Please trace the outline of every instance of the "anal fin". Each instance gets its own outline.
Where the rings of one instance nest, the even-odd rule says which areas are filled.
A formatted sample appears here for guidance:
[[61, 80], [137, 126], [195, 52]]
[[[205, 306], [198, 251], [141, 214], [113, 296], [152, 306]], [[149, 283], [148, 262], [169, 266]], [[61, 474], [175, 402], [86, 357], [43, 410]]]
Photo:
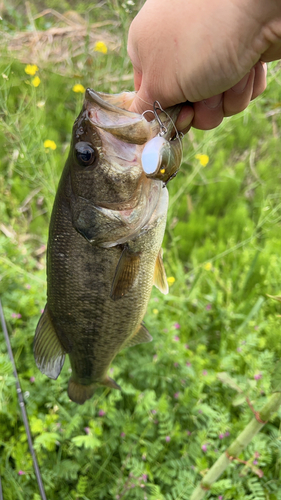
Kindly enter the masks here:
[[133, 285], [138, 274], [140, 262], [140, 253], [131, 251], [127, 244], [123, 250], [117, 266], [114, 278], [112, 285], [110, 297], [114, 300], [122, 298], [130, 289]]
[[36, 364], [42, 373], [53, 379], [57, 379], [63, 366], [66, 352], [61, 343], [57, 335], [50, 316], [47, 305], [39, 321], [37, 326], [34, 340], [33, 349]]
[[115, 389], [120, 390], [121, 392], [121, 388], [112, 378], [107, 375], [106, 376], [100, 384], [100, 385]]
[[155, 265], [154, 274], [154, 285], [164, 294], [168, 294], [169, 290], [168, 284], [167, 280], [164, 266], [162, 256], [163, 252], [161, 248], [158, 254]]
[[139, 344], [149, 342], [153, 340], [152, 336], [151, 336], [146, 328], [143, 324], [141, 324], [138, 329], [134, 334], [134, 335], [130, 337], [128, 341], [125, 345], [125, 347], [132, 347]]

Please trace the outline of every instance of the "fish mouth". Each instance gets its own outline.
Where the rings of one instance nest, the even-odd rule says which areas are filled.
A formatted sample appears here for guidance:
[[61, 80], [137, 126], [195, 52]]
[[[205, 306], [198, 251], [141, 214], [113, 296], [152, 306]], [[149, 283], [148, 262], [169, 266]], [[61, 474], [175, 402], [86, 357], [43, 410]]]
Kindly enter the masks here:
[[124, 92], [117, 94], [109, 94], [95, 91], [91, 88], [87, 88], [85, 94], [85, 98], [95, 104], [97, 104], [109, 111], [116, 109], [116, 113], [120, 111], [120, 109], [125, 110], [130, 114], [132, 113], [129, 108], [133, 101], [137, 93], [135, 92]]
[[114, 95], [97, 92], [89, 88], [86, 89], [84, 105], [88, 112], [88, 118], [94, 125], [108, 131], [127, 142], [142, 145], [160, 133], [166, 140], [171, 140], [178, 135], [175, 123], [182, 108], [183, 104], [179, 104], [171, 107], [164, 110], [155, 103], [154, 108], [154, 120], [148, 122], [145, 116], [146, 112], [141, 114], [133, 112], [128, 109], [136, 96], [136, 92], [125, 92]]
[[84, 108], [87, 112], [87, 117], [92, 124], [96, 127], [112, 134], [112, 135], [125, 142], [136, 145], [143, 145], [153, 137], [153, 130], [150, 124], [143, 115], [129, 111], [127, 108], [130, 105], [135, 94], [132, 96], [128, 93], [117, 94], [116, 96], [111, 96], [107, 94], [100, 93], [88, 88], [85, 93]]

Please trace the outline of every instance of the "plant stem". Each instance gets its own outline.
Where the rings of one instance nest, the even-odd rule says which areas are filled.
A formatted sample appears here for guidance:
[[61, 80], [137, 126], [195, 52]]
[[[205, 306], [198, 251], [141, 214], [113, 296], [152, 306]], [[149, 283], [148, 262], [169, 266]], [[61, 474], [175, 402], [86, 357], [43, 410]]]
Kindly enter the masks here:
[[210, 489], [213, 483], [218, 479], [228, 466], [233, 459], [238, 457], [238, 456], [246, 447], [252, 439], [260, 430], [270, 418], [274, 412], [276, 412], [281, 404], [281, 393], [274, 393], [268, 402], [267, 402], [259, 413], [259, 422], [255, 416], [246, 427], [239, 435], [225, 452], [220, 456], [205, 476], [203, 480], [197, 486], [191, 495], [190, 500], [200, 500], [204, 497], [206, 492]]

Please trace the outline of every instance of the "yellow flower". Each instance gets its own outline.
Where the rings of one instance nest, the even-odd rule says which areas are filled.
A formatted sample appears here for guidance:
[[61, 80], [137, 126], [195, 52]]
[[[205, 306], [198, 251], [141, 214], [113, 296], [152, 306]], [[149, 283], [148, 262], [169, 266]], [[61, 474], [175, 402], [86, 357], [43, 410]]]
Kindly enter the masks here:
[[168, 277], [167, 280], [168, 284], [171, 285], [175, 282], [175, 278], [172, 276], [170, 277]]
[[41, 81], [39, 77], [37, 76], [35, 76], [32, 80], [32, 82], [31, 80], [33, 86], [36, 87], [38, 87], [39, 86]]
[[195, 158], [199, 160], [200, 164], [204, 167], [208, 164], [209, 160], [209, 156], [205, 154], [197, 154], [196, 153]]
[[153, 309], [153, 314], [157, 315], [159, 313], [158, 309]]
[[208, 263], [204, 264], [204, 266], [203, 266], [205, 270], [210, 271], [212, 268], [212, 263], [210, 262], [206, 262]]
[[102, 41], [98, 41], [95, 43], [94, 50], [95, 51], [100, 52], [104, 54], [106, 54], [108, 50], [106, 44]]
[[52, 140], [45, 140], [44, 142], [44, 146], [46, 149], [50, 149], [55, 150], [57, 148], [56, 143]]
[[85, 89], [83, 85], [81, 84], [75, 84], [72, 89], [74, 92], [79, 93], [84, 93], [85, 91]]
[[37, 65], [32, 65], [28, 64], [25, 68], [25, 73], [29, 75], [34, 76], [38, 70], [38, 69]]

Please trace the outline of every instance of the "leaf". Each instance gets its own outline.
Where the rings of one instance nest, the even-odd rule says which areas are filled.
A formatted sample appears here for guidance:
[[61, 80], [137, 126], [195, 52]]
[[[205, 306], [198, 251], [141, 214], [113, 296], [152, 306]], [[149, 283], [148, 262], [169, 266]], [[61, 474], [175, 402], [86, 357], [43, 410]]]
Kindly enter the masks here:
[[76, 413], [70, 420], [66, 427], [65, 432], [65, 438], [70, 438], [73, 433], [82, 425], [83, 420], [80, 414], [78, 413]]
[[66, 480], [76, 480], [78, 475], [78, 472], [80, 468], [80, 465], [72, 460], [67, 459], [60, 462], [57, 473], [58, 473], [58, 477], [60, 477]]
[[83, 447], [83, 446], [87, 449], [94, 449], [101, 444], [101, 441], [93, 435], [89, 434], [90, 435], [82, 435], [74, 437], [71, 441], [78, 447]]
[[232, 401], [232, 406], [238, 406], [243, 404], [246, 400], [246, 396], [243, 394], [238, 394]]
[[85, 476], [80, 476], [79, 479], [77, 486], [77, 493], [79, 496], [79, 497], [85, 494], [87, 489], [88, 483], [88, 478]]
[[42, 419], [36, 418], [37, 417], [32, 417], [30, 421], [30, 425], [32, 433], [35, 434], [40, 434], [43, 432], [45, 425]]
[[223, 493], [225, 494], [227, 490], [230, 490], [232, 486], [232, 481], [229, 479], [224, 479], [216, 481], [211, 487], [211, 490], [212, 494], [217, 495], [221, 494], [219, 493]]
[[276, 392], [281, 391], [281, 360], [275, 364], [273, 373], [272, 374], [271, 387], [273, 392]]
[[54, 451], [58, 441], [60, 441], [61, 437], [60, 435], [54, 432], [45, 432], [38, 436], [37, 436], [34, 442], [34, 447], [35, 449], [39, 449], [42, 447], [48, 450], [49, 451]]
[[217, 374], [217, 377], [222, 383], [227, 385], [238, 392], [241, 393], [243, 392], [241, 388], [238, 385], [235, 379], [230, 376], [227, 372], [222, 372]]
[[270, 298], [278, 301], [281, 302], [281, 296], [274, 296], [269, 294], [265, 294], [268, 295], [266, 296]]

